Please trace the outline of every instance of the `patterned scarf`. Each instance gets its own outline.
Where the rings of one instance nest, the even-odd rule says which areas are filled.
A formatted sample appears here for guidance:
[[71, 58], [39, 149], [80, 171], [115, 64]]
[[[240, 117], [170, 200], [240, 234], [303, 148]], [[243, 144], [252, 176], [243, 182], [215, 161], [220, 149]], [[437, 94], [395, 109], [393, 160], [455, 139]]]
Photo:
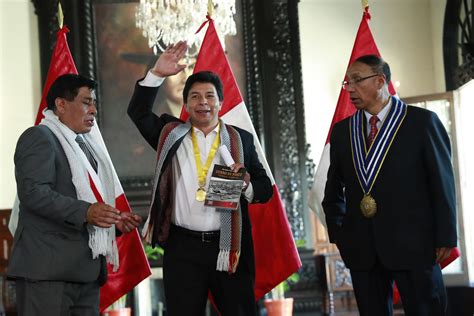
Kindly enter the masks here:
[[[173, 207], [173, 203], [174, 191], [169, 189], [174, 187], [172, 172], [171, 162], [169, 155], [170, 151], [176, 152], [177, 147], [192, 127], [189, 122], [183, 124], [178, 121], [166, 124], [160, 136], [157, 148], [158, 157], [156, 166], [152, 199], [148, 217], [142, 232], [147, 242], [153, 245], [158, 244], [164, 244], [168, 237], [171, 220], [171, 214]], [[216, 209], [220, 214], [221, 227], [220, 232], [219, 252], [216, 270], [232, 273], [236, 271], [240, 256], [241, 236], [242, 224], [241, 211], [240, 207], [236, 210], [220, 209]], [[221, 121], [221, 129], [220, 136], [221, 145], [225, 145], [229, 150], [233, 159], [237, 163], [243, 163], [244, 159], [242, 142], [239, 133], [232, 126], [226, 125]], [[159, 199], [156, 199], [157, 190], [159, 195]]]

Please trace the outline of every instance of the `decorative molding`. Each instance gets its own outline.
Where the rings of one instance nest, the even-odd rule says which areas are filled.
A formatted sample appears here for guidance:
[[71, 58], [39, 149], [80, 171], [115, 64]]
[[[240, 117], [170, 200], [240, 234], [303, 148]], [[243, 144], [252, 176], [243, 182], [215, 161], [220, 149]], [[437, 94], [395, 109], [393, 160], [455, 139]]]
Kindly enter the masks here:
[[295, 283], [289, 284], [289, 290], [285, 295], [285, 296], [294, 298], [294, 306], [293, 310], [295, 315], [302, 313], [311, 313], [311, 315], [317, 314], [323, 307], [323, 294], [321, 290], [322, 286], [322, 274], [318, 272], [319, 268], [316, 258], [311, 250], [300, 250], [300, 257], [302, 262], [302, 266], [298, 272], [299, 280]]
[[446, 2], [446, 7], [444, 19], [443, 34], [443, 51], [446, 87], [447, 91], [455, 90], [472, 79], [474, 76], [474, 36], [472, 26], [474, 22], [474, 3], [467, 1], [455, 0], [451, 0]]
[[243, 33], [244, 41], [245, 64], [246, 68], [247, 100], [246, 104], [249, 114], [261, 143], [264, 143], [263, 124], [262, 88], [259, 73], [261, 72], [258, 55], [258, 48], [256, 34], [257, 34], [255, 13], [252, 6], [254, 1], [250, 0], [242, 0]]
[[293, 77], [293, 57], [291, 53], [291, 48], [292, 40], [288, 16], [288, 3], [276, 3], [274, 8], [275, 12], [273, 27], [274, 32], [273, 37], [274, 44], [272, 53], [276, 64], [280, 66], [276, 68], [275, 88], [278, 100], [276, 106], [279, 122], [279, 133], [280, 137], [279, 150], [281, 156], [282, 170], [282, 182], [280, 185], [280, 192], [284, 202], [287, 214], [295, 239], [300, 240], [306, 240], [302, 199], [302, 191], [307, 189], [302, 186], [300, 170], [300, 164], [298, 143], [298, 137], [302, 136], [295, 132], [295, 128], [298, 124], [297, 119], [297, 113], [295, 97], [294, 93], [295, 89]]

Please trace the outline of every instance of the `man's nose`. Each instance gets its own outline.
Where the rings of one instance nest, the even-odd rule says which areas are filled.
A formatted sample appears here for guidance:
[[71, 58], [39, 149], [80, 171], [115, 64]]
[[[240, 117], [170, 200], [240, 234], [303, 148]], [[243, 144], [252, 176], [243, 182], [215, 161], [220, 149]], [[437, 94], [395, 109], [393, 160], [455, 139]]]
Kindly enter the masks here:
[[97, 108], [95, 102], [91, 102], [89, 105], [88, 109], [88, 113], [93, 115], [96, 116], [97, 112]]
[[347, 92], [351, 92], [355, 91], [355, 88], [353, 83], [350, 83], [349, 85], [348, 83], [345, 89]]
[[199, 99], [199, 103], [202, 104], [207, 104], [208, 102], [207, 98], [204, 96], [200, 96]]

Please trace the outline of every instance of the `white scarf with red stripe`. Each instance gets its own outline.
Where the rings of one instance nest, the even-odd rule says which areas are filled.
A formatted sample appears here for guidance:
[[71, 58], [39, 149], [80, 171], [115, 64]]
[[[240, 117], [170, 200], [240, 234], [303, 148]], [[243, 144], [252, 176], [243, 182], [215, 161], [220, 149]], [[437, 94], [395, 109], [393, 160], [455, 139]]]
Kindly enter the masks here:
[[[72, 174], [72, 181], [75, 187], [78, 199], [91, 203], [99, 202], [92, 189], [92, 182], [97, 190], [103, 203], [115, 207], [115, 202], [116, 196], [120, 195], [122, 191], [119, 180], [99, 130], [95, 124], [90, 132], [82, 135], [90, 145], [91, 148], [98, 165], [98, 173], [94, 170], [84, 153], [75, 140], [70, 137], [65, 137], [70, 133], [70, 129], [60, 121], [53, 111], [47, 109], [43, 112], [44, 117], [40, 124], [47, 126], [58, 139], [66, 155]], [[94, 259], [101, 255], [106, 256], [108, 262], [113, 265], [113, 271], [117, 271], [119, 267], [119, 258], [115, 235], [115, 225], [109, 228], [102, 228], [88, 224], [87, 227], [89, 234], [89, 245]]]

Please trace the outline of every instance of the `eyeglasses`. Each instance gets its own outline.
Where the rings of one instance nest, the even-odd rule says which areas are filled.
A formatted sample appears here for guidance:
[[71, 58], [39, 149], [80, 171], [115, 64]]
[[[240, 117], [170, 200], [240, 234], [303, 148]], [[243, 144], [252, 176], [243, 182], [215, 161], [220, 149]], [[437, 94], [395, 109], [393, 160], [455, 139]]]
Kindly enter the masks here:
[[380, 75], [381, 74], [374, 74], [365, 77], [354, 79], [342, 82], [342, 88], [346, 91], [349, 86], [353, 86], [358, 84], [367, 79]]

